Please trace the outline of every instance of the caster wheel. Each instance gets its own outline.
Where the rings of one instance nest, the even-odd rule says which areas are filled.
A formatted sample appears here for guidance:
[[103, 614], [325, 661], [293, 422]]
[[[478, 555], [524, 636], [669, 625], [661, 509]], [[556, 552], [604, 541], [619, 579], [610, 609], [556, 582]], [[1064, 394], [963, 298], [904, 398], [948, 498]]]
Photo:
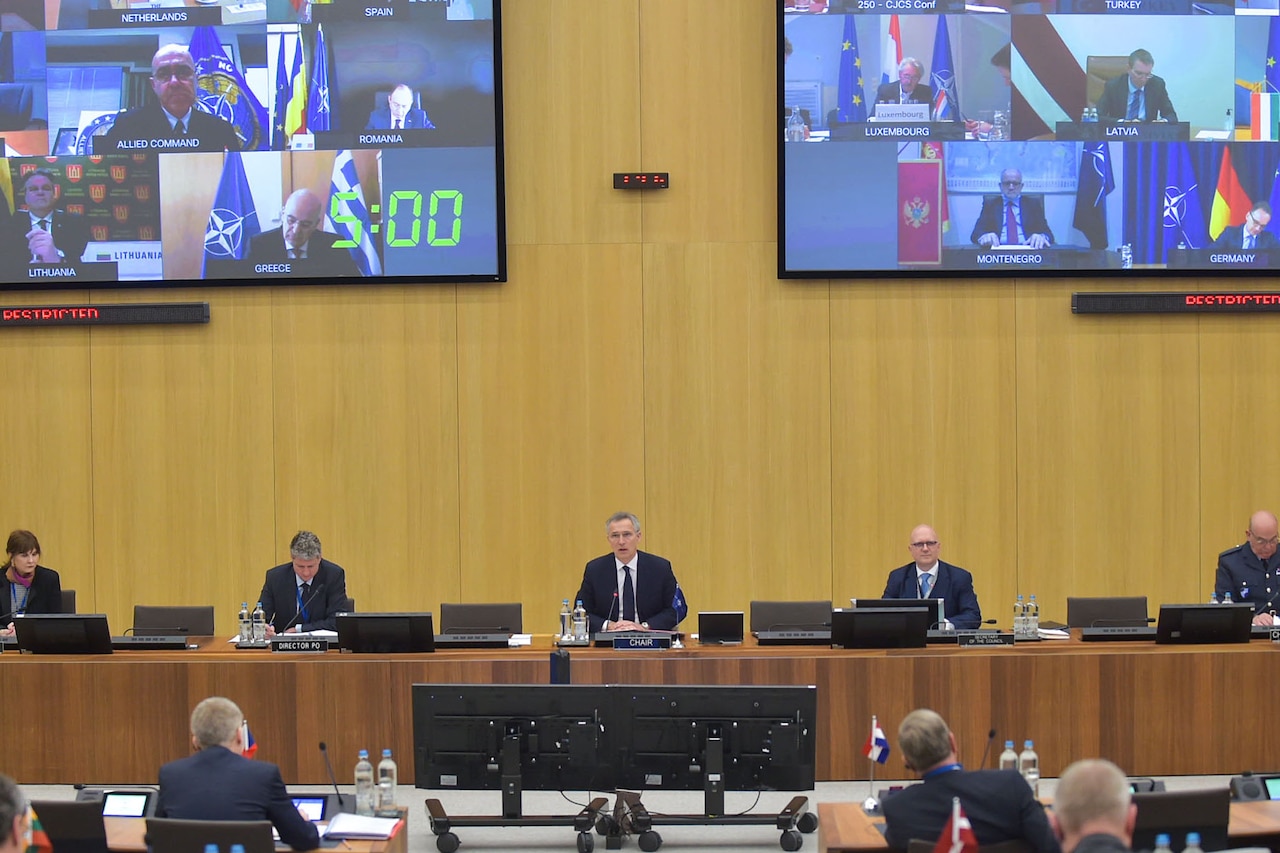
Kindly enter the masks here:
[[662, 839], [659, 833], [653, 830], [649, 830], [640, 834], [638, 838], [638, 847], [645, 853], [653, 853], [659, 849], [662, 843]]
[[800, 832], [808, 834], [814, 832], [818, 827], [819, 823], [817, 815], [813, 812], [805, 812], [798, 820], [796, 825]]
[[803, 835], [799, 832], [795, 830], [788, 830], [783, 832], [779, 841], [781, 848], [785, 851], [799, 851], [803, 845]]
[[616, 833], [617, 827], [617, 822], [613, 819], [611, 815], [602, 814], [597, 817], [595, 824], [595, 829], [596, 833], [602, 836], [608, 836]]
[[447, 832], [436, 837], [436, 845], [440, 853], [454, 853], [458, 850], [460, 843], [458, 836], [451, 832]]
[[578, 853], [592, 853], [595, 844], [594, 837], [588, 832], [580, 832], [577, 838], [577, 847]]

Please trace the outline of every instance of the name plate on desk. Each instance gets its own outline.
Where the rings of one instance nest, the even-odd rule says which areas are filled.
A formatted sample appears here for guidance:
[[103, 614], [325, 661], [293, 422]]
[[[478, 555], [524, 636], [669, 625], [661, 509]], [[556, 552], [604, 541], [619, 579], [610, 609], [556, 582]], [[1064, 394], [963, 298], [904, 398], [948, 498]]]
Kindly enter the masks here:
[[1274, 627], [1270, 629], [1270, 639], [1273, 644], [1280, 644], [1280, 627]]
[[1188, 122], [1105, 122], [1057, 122], [1055, 128], [1056, 139], [1060, 141], [1124, 141], [1139, 142], [1162, 141], [1166, 142], [1173, 141], [1185, 142], [1190, 140], [1190, 126]]
[[963, 123], [957, 122], [878, 121], [874, 122], [851, 122], [835, 124], [830, 131], [830, 140], [837, 141], [916, 140], [964, 141], [965, 137], [965, 129]]
[[277, 637], [270, 641], [271, 651], [286, 653], [323, 653], [329, 651], [329, 642], [326, 638], [316, 637], [303, 637], [299, 638]]
[[965, 632], [957, 632], [957, 643], [959, 647], [1015, 646], [1015, 638], [1013, 632], [1000, 632], [996, 633], [984, 632], [969, 633]]
[[672, 636], [668, 634], [622, 634], [612, 638], [613, 642], [613, 649], [617, 651], [646, 651], [658, 649], [670, 649], [672, 642]]

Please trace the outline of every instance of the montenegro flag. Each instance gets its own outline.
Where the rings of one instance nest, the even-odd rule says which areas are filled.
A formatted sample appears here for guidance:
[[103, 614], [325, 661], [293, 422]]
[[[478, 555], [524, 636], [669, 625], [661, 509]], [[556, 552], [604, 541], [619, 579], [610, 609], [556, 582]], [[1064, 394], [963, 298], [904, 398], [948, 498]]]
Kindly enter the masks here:
[[1216, 240], [1228, 226], [1243, 225], [1252, 203], [1241, 186], [1232, 164], [1230, 147], [1225, 147], [1212, 205], [1209, 228], [1210, 239]]

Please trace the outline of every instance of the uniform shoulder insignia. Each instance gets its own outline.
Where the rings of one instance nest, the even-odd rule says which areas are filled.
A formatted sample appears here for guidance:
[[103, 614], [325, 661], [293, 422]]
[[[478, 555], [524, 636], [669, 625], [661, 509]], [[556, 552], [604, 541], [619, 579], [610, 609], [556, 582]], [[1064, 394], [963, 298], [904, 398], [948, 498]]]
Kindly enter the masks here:
[[1225, 550], [1221, 552], [1219, 556], [1223, 557], [1239, 552], [1244, 548], [1247, 543], [1242, 543], [1242, 544]]

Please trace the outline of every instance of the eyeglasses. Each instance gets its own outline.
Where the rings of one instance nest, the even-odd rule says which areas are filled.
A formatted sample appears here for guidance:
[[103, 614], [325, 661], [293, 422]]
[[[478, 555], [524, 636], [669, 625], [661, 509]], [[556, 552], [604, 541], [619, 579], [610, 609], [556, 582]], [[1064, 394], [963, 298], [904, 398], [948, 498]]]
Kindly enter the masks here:
[[1275, 546], [1280, 545], [1280, 535], [1265, 539], [1256, 535], [1251, 533], [1250, 537], [1254, 543], [1260, 546]]
[[194, 69], [186, 65], [167, 65], [155, 69], [153, 73], [153, 79], [164, 82], [175, 78], [182, 81], [191, 80], [195, 75]]
[[923, 550], [936, 547], [940, 544], [938, 540], [929, 540], [925, 541], [909, 543], [911, 548]]
[[1002, 186], [1010, 186], [1010, 187], [1023, 185], [1023, 181], [1019, 180], [1015, 181], [1011, 180], [1000, 181]]
[[1152, 72], [1146, 72], [1130, 71], [1130, 75], [1136, 79], [1149, 79], [1154, 76]]
[[637, 534], [631, 531], [623, 531], [619, 532], [608, 533], [608, 539], [612, 541], [628, 541], [634, 538]]

